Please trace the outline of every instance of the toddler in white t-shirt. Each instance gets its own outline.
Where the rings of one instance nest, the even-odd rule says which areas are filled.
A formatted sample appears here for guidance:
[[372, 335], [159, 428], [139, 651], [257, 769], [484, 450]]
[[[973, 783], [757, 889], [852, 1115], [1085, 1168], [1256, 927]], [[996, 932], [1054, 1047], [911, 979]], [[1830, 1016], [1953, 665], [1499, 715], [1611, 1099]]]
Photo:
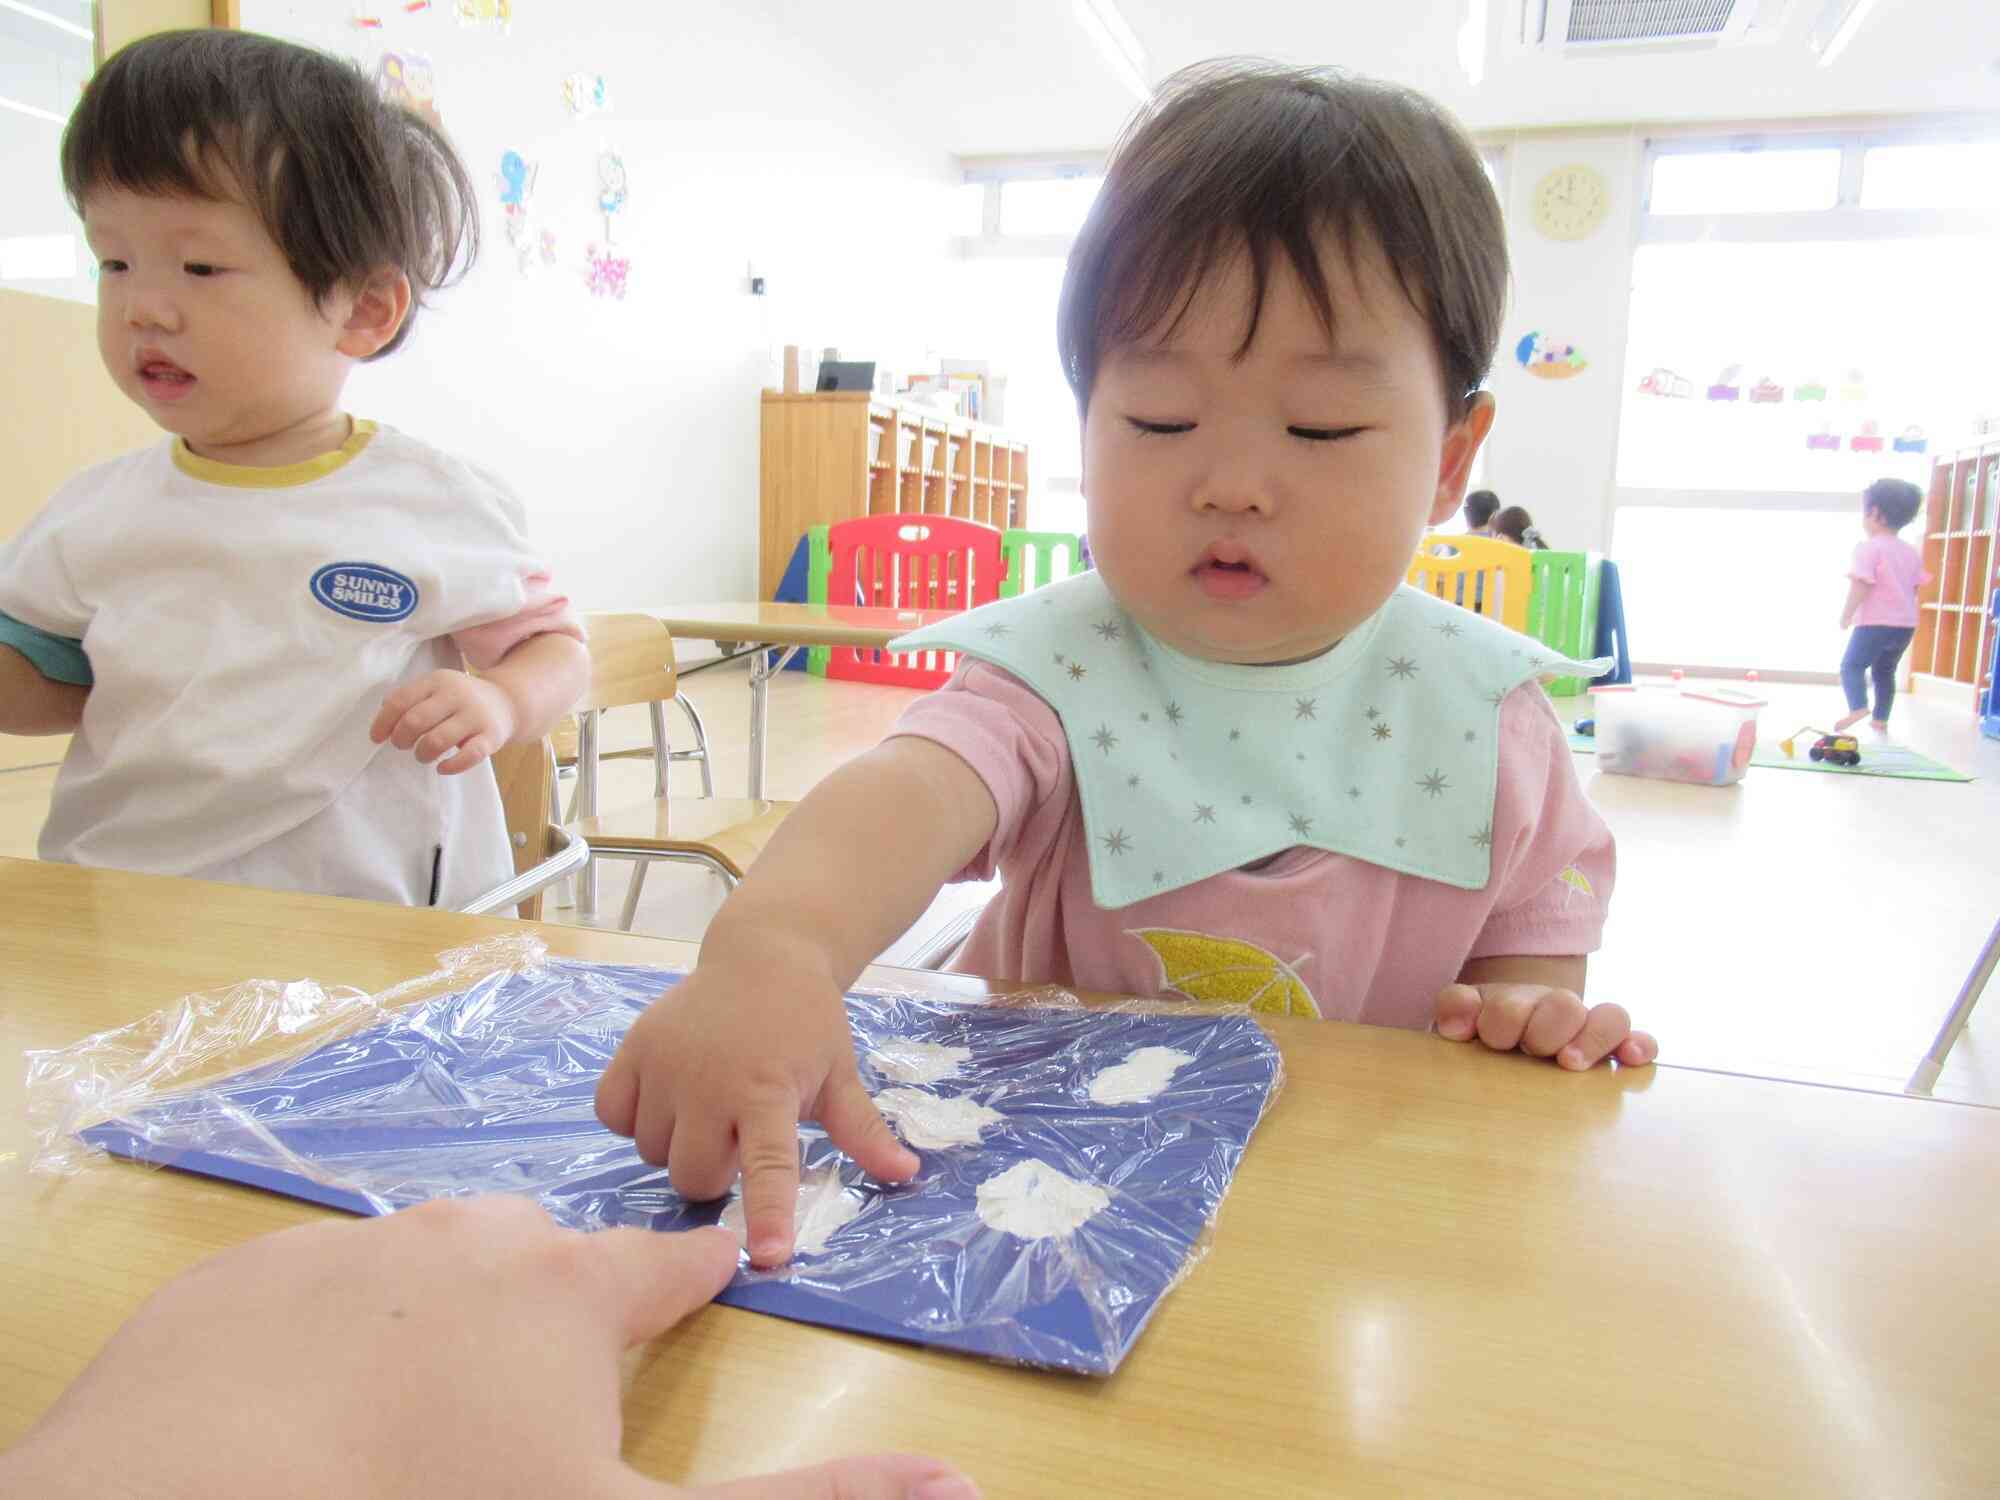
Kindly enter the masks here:
[[423, 297], [469, 263], [478, 243], [474, 186], [436, 127], [384, 101], [358, 69], [303, 47], [234, 31], [151, 35], [124, 48], [93, 76], [63, 136], [63, 179], [99, 268], [99, 353], [117, 386], [174, 438], [77, 475], [0, 554], [0, 733], [73, 733], [40, 844], [43, 858], [415, 904], [455, 905], [511, 874], [513, 864], [488, 756], [510, 742], [540, 738], [579, 695], [589, 672], [582, 631], [526, 538], [519, 500], [480, 469], [341, 409], [352, 366], [398, 348]]

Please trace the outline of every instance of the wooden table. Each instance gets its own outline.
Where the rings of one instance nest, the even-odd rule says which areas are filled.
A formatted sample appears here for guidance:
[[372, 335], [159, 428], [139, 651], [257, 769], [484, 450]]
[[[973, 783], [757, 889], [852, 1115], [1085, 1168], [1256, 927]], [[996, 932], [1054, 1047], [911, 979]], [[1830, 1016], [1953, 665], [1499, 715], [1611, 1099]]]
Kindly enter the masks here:
[[[1415, 1034], [1330, 1024], [1274, 1022], [1288, 1077], [1224, 1204], [1208, 1257], [1167, 1301], [1117, 1376], [1103, 1382], [1010, 1368], [712, 1306], [639, 1357], [628, 1401], [627, 1456], [655, 1476], [699, 1482], [881, 1449], [931, 1450], [963, 1466], [994, 1496], [1648, 1495], [1841, 1496], [1992, 1495], [2000, 1466], [2000, 1406], [1990, 1386], [2000, 1339], [2000, 1111], [1671, 1069], [1579, 1076]], [[0, 1444], [17, 1437], [150, 1290], [210, 1251], [324, 1211], [230, 1185], [108, 1162], [68, 1180], [27, 1175], [19, 1055], [133, 1019], [184, 994], [254, 976], [307, 976], [372, 988], [429, 969], [434, 953], [520, 924], [13, 861], [0, 864]], [[544, 926], [552, 951], [605, 960], [676, 963], [691, 949], [657, 939]], [[969, 994], [977, 982], [906, 973], [876, 977]]]
[[[749, 797], [764, 797], [768, 679], [805, 646], [843, 646], [880, 649], [901, 635], [950, 617], [950, 612], [910, 611], [871, 607], [781, 603], [724, 603], [671, 606], [649, 610], [677, 637], [717, 642], [724, 655], [680, 670], [686, 676], [750, 654]], [[770, 660], [770, 649], [781, 648], [775, 664]]]

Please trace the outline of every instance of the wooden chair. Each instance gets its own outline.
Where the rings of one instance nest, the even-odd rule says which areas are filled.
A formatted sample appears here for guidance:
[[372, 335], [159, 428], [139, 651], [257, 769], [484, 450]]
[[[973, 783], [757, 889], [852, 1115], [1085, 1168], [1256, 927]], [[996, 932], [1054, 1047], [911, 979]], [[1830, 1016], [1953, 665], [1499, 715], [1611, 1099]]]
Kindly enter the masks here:
[[486, 914], [513, 905], [523, 920], [540, 920], [544, 890], [581, 872], [590, 858], [589, 845], [548, 817], [555, 780], [555, 763], [548, 740], [507, 746], [491, 757], [494, 773], [500, 789], [508, 833], [514, 856], [515, 876], [458, 909], [469, 914]]
[[1529, 599], [1533, 580], [1533, 566], [1529, 552], [1510, 543], [1481, 537], [1431, 534], [1424, 537], [1406, 578], [1409, 584], [1523, 633], [1527, 631]]
[[[647, 870], [653, 862], [693, 863], [709, 869], [733, 888], [794, 804], [761, 799], [693, 798], [674, 800], [667, 795], [669, 759], [663, 728], [662, 706], [678, 699], [672, 637], [658, 619], [642, 614], [604, 614], [587, 617], [592, 678], [578, 709], [576, 831], [588, 845], [593, 859], [578, 883], [577, 907], [586, 916], [595, 910], [595, 863], [606, 858], [634, 861], [636, 866], [620, 920], [621, 929], [630, 930]], [[640, 805], [599, 811], [600, 716], [606, 709], [649, 704], [654, 723], [654, 796]]]

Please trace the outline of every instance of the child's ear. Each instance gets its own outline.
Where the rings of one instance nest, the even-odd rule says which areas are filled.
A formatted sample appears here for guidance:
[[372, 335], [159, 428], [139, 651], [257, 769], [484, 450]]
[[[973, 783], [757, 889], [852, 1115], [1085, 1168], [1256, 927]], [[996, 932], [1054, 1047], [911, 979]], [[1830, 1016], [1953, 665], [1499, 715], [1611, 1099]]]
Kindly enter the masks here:
[[339, 351], [356, 359], [367, 359], [393, 340], [408, 314], [413, 296], [407, 275], [400, 268], [383, 268], [375, 273], [356, 291], [336, 345]]
[[1444, 523], [1462, 506], [1473, 461], [1492, 428], [1497, 410], [1494, 398], [1489, 392], [1479, 391], [1472, 396], [1465, 415], [1447, 429], [1443, 446], [1437, 488], [1428, 524], [1435, 526]]

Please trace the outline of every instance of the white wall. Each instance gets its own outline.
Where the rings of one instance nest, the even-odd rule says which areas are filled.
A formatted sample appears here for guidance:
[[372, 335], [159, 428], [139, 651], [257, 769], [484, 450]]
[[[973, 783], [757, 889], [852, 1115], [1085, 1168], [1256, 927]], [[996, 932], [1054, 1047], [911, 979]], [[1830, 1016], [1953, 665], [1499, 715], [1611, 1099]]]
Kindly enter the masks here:
[[[430, 54], [443, 121], [481, 186], [486, 244], [478, 269], [422, 315], [409, 345], [351, 382], [348, 405], [490, 466], [524, 494], [535, 534], [559, 568], [558, 579], [585, 608], [752, 597], [756, 581], [759, 391], [776, 380], [773, 349], [790, 341], [913, 366], [930, 345], [935, 285], [948, 258], [950, 159], [910, 123], [787, 36], [783, 0], [694, 8], [625, 0], [519, 6], [510, 32], [460, 27], [442, 4], [414, 17], [384, 3], [380, 30], [357, 30], [343, 0], [245, 0], [243, 25], [352, 55], [372, 69], [384, 49]], [[510, 148], [539, 163], [534, 210], [557, 234], [561, 265], [518, 274], [497, 199], [500, 155]], [[633, 261], [625, 300], [594, 299], [583, 287], [583, 245], [602, 234], [595, 161], [607, 145], [624, 157], [631, 198], [616, 222], [616, 249]], [[561, 80], [575, 70], [605, 75], [613, 111], [579, 121], [563, 106]], [[752, 264], [771, 289], [761, 300], [747, 292]]]
[[[1636, 245], [1644, 141], [1631, 135], [1523, 139], [1508, 148], [1504, 189], [1515, 287], [1491, 386], [1498, 406], [1484, 481], [1507, 504], [1525, 505], [1551, 546], [1565, 551], [1608, 548], [1633, 256]], [[1545, 238], [1531, 224], [1534, 187], [1549, 170], [1573, 162], [1595, 167], [1611, 185], [1612, 205], [1603, 224], [1590, 238], [1572, 243]], [[1575, 345], [1591, 363], [1582, 374], [1570, 380], [1545, 380], [1527, 374], [1513, 356], [1517, 339], [1534, 329]]]

